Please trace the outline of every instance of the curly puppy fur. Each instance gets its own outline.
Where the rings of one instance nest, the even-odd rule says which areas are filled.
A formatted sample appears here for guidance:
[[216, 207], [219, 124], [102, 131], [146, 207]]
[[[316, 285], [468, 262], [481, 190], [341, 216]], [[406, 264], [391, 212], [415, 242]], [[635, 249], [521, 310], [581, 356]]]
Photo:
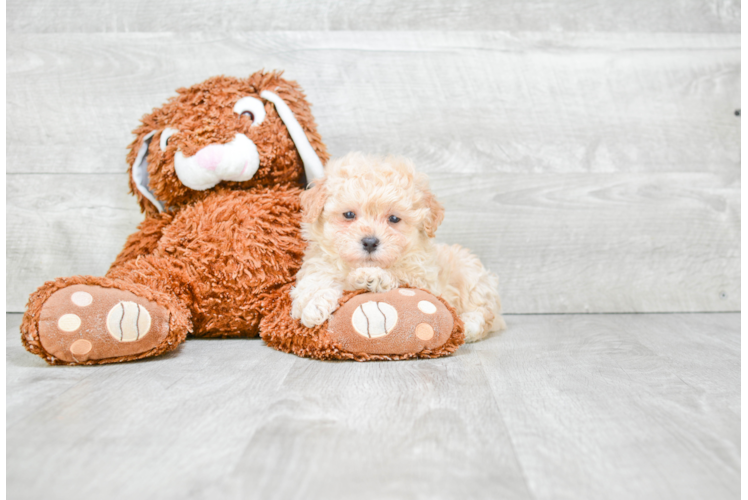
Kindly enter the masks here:
[[410, 160], [395, 157], [381, 158], [353, 153], [327, 164], [325, 178], [316, 182], [314, 187], [301, 196], [303, 237], [309, 241], [296, 285], [291, 292], [293, 300], [292, 315], [309, 328], [322, 324], [338, 306], [338, 302], [344, 291], [362, 289], [374, 292], [383, 292], [405, 284], [423, 289], [443, 298], [455, 309], [465, 325], [465, 341], [472, 342], [482, 339], [490, 332], [504, 328], [498, 291], [498, 278], [486, 270], [477, 257], [461, 246], [434, 243], [435, 232], [444, 217], [444, 209], [429, 189], [427, 176], [416, 172]]

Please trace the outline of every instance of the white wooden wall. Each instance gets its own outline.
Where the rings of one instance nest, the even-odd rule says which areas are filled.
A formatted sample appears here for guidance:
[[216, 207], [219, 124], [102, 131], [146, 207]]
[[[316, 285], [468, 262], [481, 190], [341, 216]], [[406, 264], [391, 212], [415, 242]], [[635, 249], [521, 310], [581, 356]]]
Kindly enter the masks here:
[[334, 156], [354, 150], [409, 155], [428, 174], [448, 213], [437, 238], [471, 247], [500, 278], [505, 310], [512, 313], [596, 312], [736, 311], [740, 303], [740, 117], [740, 1], [580, 0], [550, 3], [540, 0], [440, 0], [426, 3], [281, 0], [277, 2], [131, 1], [9, 0], [7, 4], [7, 193], [7, 311], [22, 312], [29, 293], [46, 280], [63, 275], [103, 274], [142, 217], [127, 190], [124, 155], [139, 118], [173, 94], [174, 90], [217, 74], [245, 76], [260, 68], [283, 69], [306, 89], [322, 134]]

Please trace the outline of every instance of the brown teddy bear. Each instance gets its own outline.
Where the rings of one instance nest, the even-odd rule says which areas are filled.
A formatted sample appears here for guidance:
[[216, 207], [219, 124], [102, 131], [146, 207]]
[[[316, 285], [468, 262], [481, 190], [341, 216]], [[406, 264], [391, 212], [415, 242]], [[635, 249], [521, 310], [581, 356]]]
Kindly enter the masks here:
[[[128, 156], [131, 189], [146, 216], [104, 277], [78, 276], [49, 281], [31, 295], [20, 329], [25, 348], [52, 364], [102, 364], [150, 357], [175, 349], [189, 334], [199, 337], [251, 337], [260, 334], [270, 347], [302, 356], [324, 359], [398, 359], [442, 356], [452, 352], [463, 343], [462, 324], [447, 303], [423, 290], [401, 289], [382, 294], [348, 292], [341, 300], [341, 306], [328, 323], [309, 330], [290, 317], [290, 292], [306, 246], [300, 231], [301, 213], [300, 198], [304, 185], [324, 175], [322, 164], [329, 159], [304, 95], [297, 83], [281, 79], [281, 73], [261, 71], [243, 79], [220, 76], [178, 91], [178, 95], [143, 118]], [[388, 303], [389, 327], [378, 327], [376, 321], [361, 328], [355, 321], [373, 305]], [[437, 305], [437, 313], [425, 318], [413, 304], [426, 299]]]

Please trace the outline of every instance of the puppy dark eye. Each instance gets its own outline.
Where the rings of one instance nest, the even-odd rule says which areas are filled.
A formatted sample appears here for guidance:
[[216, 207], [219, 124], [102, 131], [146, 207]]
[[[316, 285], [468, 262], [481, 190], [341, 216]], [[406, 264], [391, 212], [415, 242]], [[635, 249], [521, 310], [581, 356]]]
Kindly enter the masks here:
[[246, 110], [242, 112], [240, 116], [246, 116], [250, 118], [250, 121], [254, 122], [254, 114], [250, 111]]
[[351, 220], [355, 218], [355, 213], [351, 211], [347, 212], [346, 211], [343, 215], [345, 218]]
[[398, 217], [397, 216], [391, 215], [388, 220], [392, 223], [397, 223], [401, 221], [402, 220]]

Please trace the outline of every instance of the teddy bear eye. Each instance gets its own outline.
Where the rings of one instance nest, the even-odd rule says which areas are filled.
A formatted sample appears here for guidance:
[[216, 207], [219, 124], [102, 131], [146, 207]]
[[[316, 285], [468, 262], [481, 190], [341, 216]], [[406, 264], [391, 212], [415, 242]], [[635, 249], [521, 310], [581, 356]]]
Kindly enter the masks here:
[[252, 122], [252, 127], [260, 125], [264, 121], [266, 114], [263, 102], [259, 99], [252, 97], [245, 97], [237, 101], [232, 110], [241, 117], [249, 117]]
[[392, 215], [387, 219], [392, 223], [397, 223], [401, 221], [401, 220], [399, 217]]
[[347, 219], [351, 220], [355, 218], [355, 213], [351, 211], [350, 211], [343, 213], [343, 216]]

